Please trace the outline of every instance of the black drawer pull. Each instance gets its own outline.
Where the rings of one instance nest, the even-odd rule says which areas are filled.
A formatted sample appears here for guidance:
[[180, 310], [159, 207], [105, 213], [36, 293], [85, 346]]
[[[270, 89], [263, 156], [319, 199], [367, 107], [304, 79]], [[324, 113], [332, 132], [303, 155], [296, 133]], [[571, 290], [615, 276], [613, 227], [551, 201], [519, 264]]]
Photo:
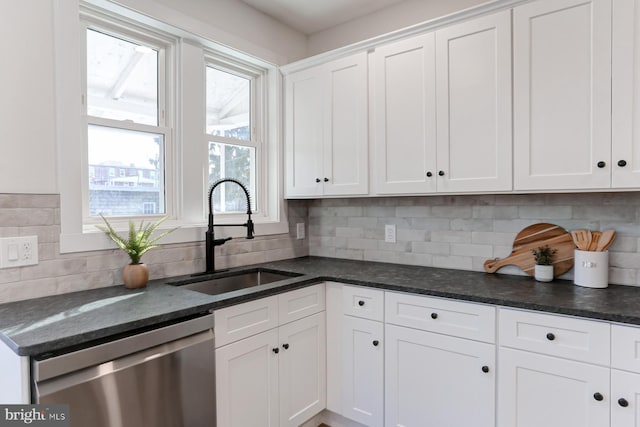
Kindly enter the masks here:
[[601, 393], [597, 392], [593, 394], [593, 396], [596, 401], [603, 401], [604, 397]]
[[551, 341], [555, 340], [556, 337], [555, 336], [553, 333], [548, 333], [547, 332], [546, 337], [549, 341]]
[[436, 319], [438, 318], [438, 314], [434, 312], [432, 313], [431, 314], [431, 318], [435, 320]]
[[485, 365], [486, 366], [482, 366], [482, 372], [487, 373], [488, 373], [490, 369], [489, 368], [489, 367]]
[[282, 346], [285, 350], [289, 349], [289, 344], [287, 343], [283, 344]]
[[629, 403], [626, 399], [622, 398], [621, 397], [618, 401], [619, 406], [624, 407], [628, 407]]
[[375, 340], [371, 343], [375, 346], [378, 346], [379, 345], [379, 341], [378, 340]]
[[362, 307], [363, 306], [365, 305], [365, 301], [361, 300], [359, 300], [358, 303], [358, 305]]
[[279, 348], [276, 347], [271, 350], [276, 354], [280, 353], [279, 352]]

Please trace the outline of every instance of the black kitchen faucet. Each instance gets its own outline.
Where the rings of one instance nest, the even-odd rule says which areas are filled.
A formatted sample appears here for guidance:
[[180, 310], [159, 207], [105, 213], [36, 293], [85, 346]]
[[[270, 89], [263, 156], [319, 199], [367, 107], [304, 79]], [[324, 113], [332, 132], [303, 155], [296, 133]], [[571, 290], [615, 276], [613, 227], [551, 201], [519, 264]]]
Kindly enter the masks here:
[[[214, 249], [232, 239], [231, 237], [219, 239], [214, 239], [214, 226], [223, 226], [227, 227], [234, 226], [238, 226], [247, 227], [247, 239], [254, 239], [254, 225], [251, 216], [252, 214], [250, 196], [246, 186], [239, 181], [233, 178], [222, 178], [213, 183], [209, 188], [208, 197], [208, 228], [205, 234], [206, 249], [206, 270], [202, 274], [206, 274], [215, 273]], [[231, 182], [240, 186], [244, 192], [246, 197], [248, 219], [246, 223], [240, 224], [214, 224], [214, 216], [212, 202], [212, 198], [213, 192], [217, 186], [227, 182]]]

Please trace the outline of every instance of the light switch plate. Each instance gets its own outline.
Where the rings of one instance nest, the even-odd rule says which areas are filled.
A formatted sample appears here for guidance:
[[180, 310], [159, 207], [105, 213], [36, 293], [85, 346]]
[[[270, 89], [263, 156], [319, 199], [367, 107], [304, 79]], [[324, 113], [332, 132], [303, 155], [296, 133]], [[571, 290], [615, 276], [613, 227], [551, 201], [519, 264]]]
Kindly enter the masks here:
[[0, 268], [8, 268], [32, 265], [38, 264], [38, 245], [37, 236], [24, 236], [22, 237], [14, 237], [0, 238]]

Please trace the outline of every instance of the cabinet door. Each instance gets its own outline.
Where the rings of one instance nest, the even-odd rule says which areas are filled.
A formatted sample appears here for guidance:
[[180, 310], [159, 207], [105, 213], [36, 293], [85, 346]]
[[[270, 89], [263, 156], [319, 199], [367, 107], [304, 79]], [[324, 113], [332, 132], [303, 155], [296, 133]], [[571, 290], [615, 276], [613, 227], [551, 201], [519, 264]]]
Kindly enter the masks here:
[[611, 427], [640, 427], [640, 374], [631, 373], [617, 370], [611, 370]]
[[[521, 351], [500, 348], [500, 371], [498, 389], [499, 399], [498, 427], [601, 427], [609, 425], [609, 369], [579, 362]], [[597, 392], [602, 396], [602, 400], [596, 400]]]
[[385, 331], [385, 425], [389, 427], [394, 426], [415, 427], [430, 426], [462, 426], [487, 427], [495, 425], [495, 346], [483, 343], [386, 324]]
[[331, 62], [325, 65], [324, 114], [324, 126], [323, 185], [325, 195], [352, 195], [368, 193], [368, 89], [367, 54], [364, 52]]
[[[376, 178], [376, 193], [381, 194], [420, 193], [436, 192], [436, 158], [435, 143], [436, 139], [435, 114], [435, 34], [430, 33], [377, 48], [374, 54], [373, 115], [374, 120], [375, 156], [373, 174]], [[433, 176], [427, 177], [427, 172]]]
[[605, 188], [610, 187], [611, 161], [611, 0], [539, 0], [514, 8], [513, 29], [514, 47], [514, 190], [578, 189]]
[[613, 4], [613, 41], [612, 64], [612, 110], [613, 114], [612, 133], [612, 186], [618, 188], [629, 188], [640, 187], [640, 0], [615, 0]]
[[511, 54], [511, 11], [503, 12], [476, 19], [436, 31], [437, 103], [437, 191], [442, 192], [485, 191], [504, 191], [512, 188]]
[[278, 427], [278, 355], [272, 350], [278, 347], [278, 337], [277, 328], [216, 349], [216, 391], [217, 425], [228, 427]]
[[347, 316], [343, 316], [343, 370], [343, 412], [344, 416], [371, 427], [383, 427], [383, 416], [383, 326], [381, 322]]
[[280, 350], [278, 363], [280, 374], [280, 427], [296, 427], [326, 408], [326, 339], [325, 312], [322, 312], [279, 327]]
[[286, 193], [287, 197], [321, 195], [323, 186], [321, 178], [323, 173], [322, 164], [323, 121], [322, 114], [323, 66], [318, 66], [289, 75], [286, 79], [285, 124]]

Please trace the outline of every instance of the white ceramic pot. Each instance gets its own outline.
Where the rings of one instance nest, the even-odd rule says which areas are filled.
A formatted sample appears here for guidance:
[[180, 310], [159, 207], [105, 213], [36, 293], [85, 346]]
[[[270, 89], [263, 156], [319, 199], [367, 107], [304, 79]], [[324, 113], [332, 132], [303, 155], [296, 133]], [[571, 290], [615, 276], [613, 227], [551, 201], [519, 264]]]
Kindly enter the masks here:
[[553, 280], [554, 276], [554, 269], [553, 265], [535, 265], [534, 270], [534, 276], [537, 281], [544, 282], [549, 282]]

